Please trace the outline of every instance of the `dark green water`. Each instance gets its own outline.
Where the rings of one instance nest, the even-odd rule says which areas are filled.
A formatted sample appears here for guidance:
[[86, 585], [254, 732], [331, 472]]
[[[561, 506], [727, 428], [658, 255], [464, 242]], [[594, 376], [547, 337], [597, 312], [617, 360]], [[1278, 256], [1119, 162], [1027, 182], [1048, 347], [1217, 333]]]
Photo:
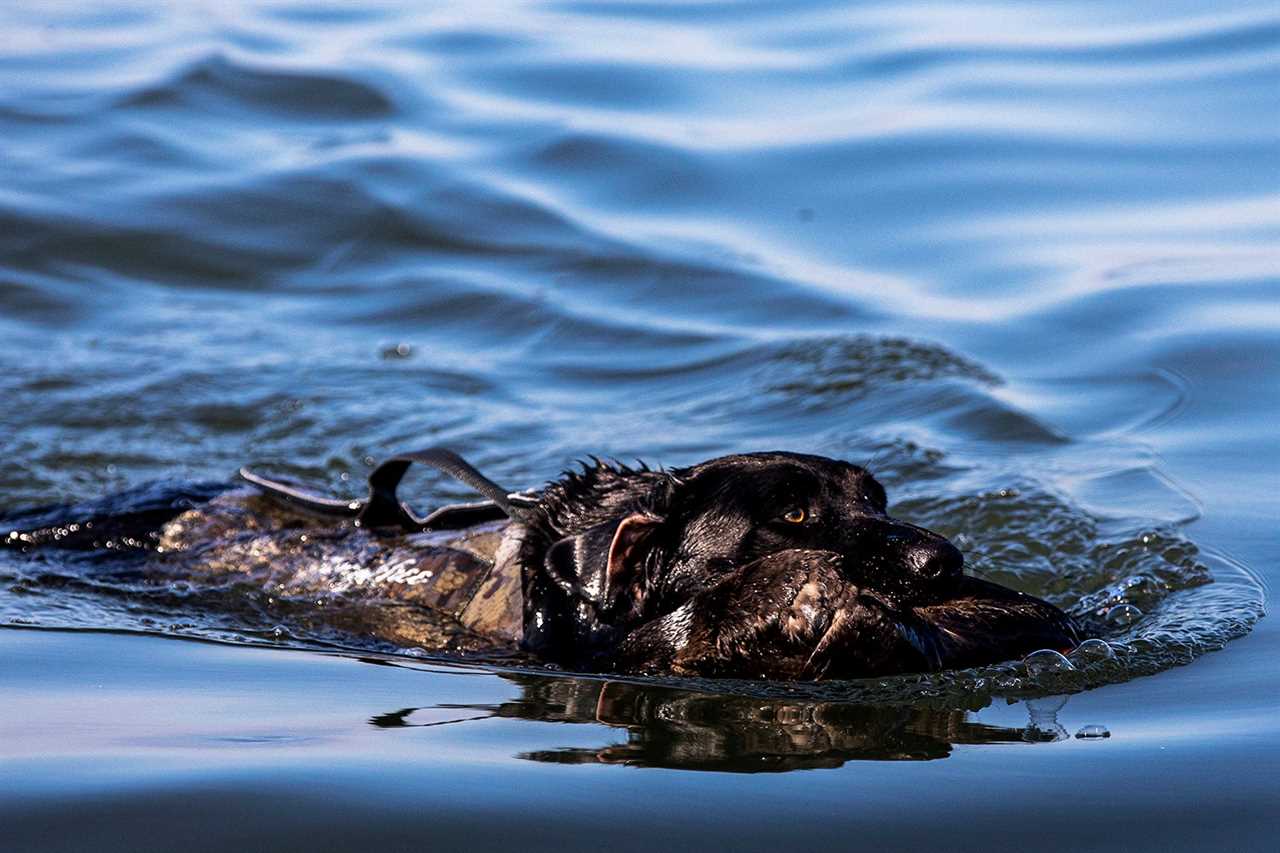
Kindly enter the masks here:
[[[506, 484], [536, 485], [586, 453], [679, 465], [731, 451], [785, 448], [871, 461], [898, 515], [943, 531], [964, 548], [972, 571], [1086, 610], [1133, 602], [1143, 617], [1114, 631], [1117, 664], [1043, 684], [1018, 669], [820, 687], [623, 683], [439, 662], [306, 628], [324, 620], [241, 589], [145, 586], [63, 558], [0, 560], [0, 821], [6, 850], [613, 848], [1270, 849], [1280, 828], [1280, 633], [1263, 614], [1280, 570], [1280, 381], [1280, 17], [1269, 4], [472, 4], [435, 8], [399, 3], [325, 6], [269, 3], [5, 6], [0, 30], [0, 509], [94, 497], [157, 477], [224, 480], [248, 462], [353, 493], [374, 458], [412, 445], [451, 444]], [[461, 497], [454, 484], [422, 478], [424, 500]], [[1105, 725], [1110, 738], [1074, 738], [1086, 725]]]

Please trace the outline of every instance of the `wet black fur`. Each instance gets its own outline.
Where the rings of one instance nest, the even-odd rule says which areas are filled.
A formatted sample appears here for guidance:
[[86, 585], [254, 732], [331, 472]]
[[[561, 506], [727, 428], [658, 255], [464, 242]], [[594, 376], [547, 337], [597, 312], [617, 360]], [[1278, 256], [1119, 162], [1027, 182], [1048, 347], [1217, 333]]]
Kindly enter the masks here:
[[[1010, 659], [1042, 647], [1065, 649], [1078, 640], [1072, 619], [1044, 601], [962, 574], [962, 555], [940, 535], [888, 517], [884, 489], [867, 470], [842, 461], [801, 454], [776, 452], [726, 456], [684, 468], [661, 470], [594, 461], [548, 485], [516, 520], [524, 598], [524, 647], [545, 659], [588, 670], [780, 678], [848, 677], [971, 666]], [[122, 555], [120, 550], [146, 552], [164, 521], [228, 488], [226, 484], [156, 484], [102, 501], [67, 507], [51, 507], [0, 516], [12, 531], [0, 545], [20, 549], [48, 546]], [[611, 544], [619, 526], [636, 517], [644, 521], [616, 582], [605, 584]], [[784, 518], [792, 510], [804, 510], [802, 524]]]
[[[817, 555], [849, 611], [858, 613], [864, 636], [873, 622], [881, 626], [864, 641], [879, 644], [891, 660], [862, 664], [872, 670], [935, 669], [950, 663], [945, 633], [917, 625], [921, 620], [963, 619], [960, 607], [983, 612], [986, 621], [970, 622], [982, 651], [966, 658], [1013, 656], [1028, 642], [1026, 628], [1036, 618], [1017, 610], [1029, 607], [1054, 626], [1036, 634], [1036, 644], [1070, 645], [1075, 635], [1068, 619], [1046, 603], [1024, 596], [1005, 607], [1018, 636], [1000, 638], [995, 599], [1011, 591], [962, 577], [962, 555], [942, 536], [887, 516], [885, 490], [868, 471], [847, 462], [804, 454], [773, 452], [720, 457], [691, 467], [662, 471], [594, 461], [548, 485], [527, 525], [519, 558], [524, 568], [525, 646], [547, 659], [598, 669], [617, 667], [621, 650], [630, 656], [629, 668], [658, 668], [676, 653], [673, 647], [690, 639], [686, 616], [658, 642], [658, 624], [695, 599], [702, 610], [695, 621], [714, 627], [731, 621], [761, 623], [792, 603], [780, 597], [785, 583], [745, 585], [730, 594], [728, 581], [746, 567], [770, 563], [754, 571], [799, 578]], [[602, 595], [602, 577], [613, 533], [622, 519], [636, 514], [655, 519], [625, 584]], [[748, 654], [745, 628], [737, 641], [717, 629], [715, 642], [743, 645], [738, 658]], [[805, 523], [789, 523], [782, 516], [792, 509], [805, 510]], [[949, 600], [957, 601], [955, 612], [945, 610]]]

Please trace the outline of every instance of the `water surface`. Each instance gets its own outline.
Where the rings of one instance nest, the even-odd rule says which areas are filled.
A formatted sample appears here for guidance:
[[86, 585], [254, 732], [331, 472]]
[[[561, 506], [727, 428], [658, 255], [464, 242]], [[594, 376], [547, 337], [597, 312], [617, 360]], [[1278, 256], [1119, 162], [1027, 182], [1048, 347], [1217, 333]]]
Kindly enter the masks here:
[[[90, 833], [121, 849], [454, 844], [546, 846], [783, 845], [975, 846], [1013, 835], [1045, 848], [1262, 848], [1277, 830], [1277, 632], [1261, 615], [1278, 576], [1280, 327], [1280, 18], [1269, 4], [512, 3], [426, 8], [403, 2], [346, 5], [243, 3], [6, 8], [0, 23], [0, 508], [88, 499], [157, 478], [224, 480], [248, 462], [353, 495], [376, 457], [408, 447], [447, 443], [513, 487], [540, 484], [586, 453], [678, 465], [729, 452], [780, 447], [866, 461], [889, 488], [892, 512], [952, 536], [975, 572], [1093, 612], [1131, 601], [1144, 615], [1114, 633], [1124, 668], [1060, 684], [1066, 704], [1015, 671], [807, 691], [785, 687], [605, 682], [519, 669], [441, 664], [327, 633], [246, 589], [167, 589], [60, 560], [0, 563], [0, 816], [21, 849], [76, 849]], [[425, 475], [413, 485], [425, 503], [464, 496], [456, 485]], [[1110, 738], [1073, 737], [1096, 723]]]

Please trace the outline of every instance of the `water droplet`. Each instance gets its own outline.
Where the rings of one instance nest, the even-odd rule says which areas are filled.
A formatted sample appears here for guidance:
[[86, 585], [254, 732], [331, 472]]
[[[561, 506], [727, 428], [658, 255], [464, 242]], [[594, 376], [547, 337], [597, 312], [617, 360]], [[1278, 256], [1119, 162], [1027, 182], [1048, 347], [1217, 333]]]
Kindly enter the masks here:
[[1141, 610], [1135, 606], [1127, 603], [1123, 603], [1111, 608], [1106, 615], [1106, 621], [1111, 625], [1117, 627], [1125, 627], [1131, 625], [1139, 620], [1143, 615]]
[[1076, 739], [1096, 739], [1109, 738], [1111, 734], [1105, 726], [1096, 724], [1084, 725], [1075, 735]]
[[1055, 650], [1043, 649], [1031, 653], [1024, 658], [1023, 664], [1029, 676], [1033, 678], [1052, 673], [1074, 671], [1075, 667], [1065, 656]]
[[283, 638], [287, 633], [284, 627], [277, 625], [272, 630], [272, 635], [277, 639]]
[[1002, 692], [1013, 691], [1021, 689], [1023, 685], [1022, 679], [1006, 674], [996, 675], [992, 680], [992, 687], [995, 691]]
[[1084, 641], [1070, 653], [1069, 658], [1077, 667], [1084, 667], [1098, 664], [1102, 662], [1116, 659], [1115, 651], [1106, 641], [1095, 638]]
[[383, 346], [381, 350], [381, 357], [384, 359], [392, 360], [409, 358], [413, 353], [413, 348], [408, 342], [399, 342], [394, 344]]

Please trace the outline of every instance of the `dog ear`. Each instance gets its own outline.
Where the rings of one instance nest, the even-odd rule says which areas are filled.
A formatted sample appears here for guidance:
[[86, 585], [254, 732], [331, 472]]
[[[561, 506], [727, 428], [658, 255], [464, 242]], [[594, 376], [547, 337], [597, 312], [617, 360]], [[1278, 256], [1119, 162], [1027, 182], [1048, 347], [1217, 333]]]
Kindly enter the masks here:
[[661, 524], [662, 519], [646, 513], [633, 513], [618, 523], [609, 546], [604, 594], [605, 600], [609, 600], [618, 590], [630, 583], [642, 565], [652, 543], [652, 536]]
[[661, 519], [651, 514], [635, 512], [619, 521], [605, 522], [576, 535], [563, 538], [549, 546], [543, 561], [546, 576], [570, 597], [585, 594], [601, 602], [608, 602], [635, 577], [648, 553], [651, 535], [661, 523]]
[[580, 541], [581, 537], [567, 537], [552, 544], [548, 549], [544, 558], [544, 566], [547, 574], [555, 584], [568, 594], [573, 595], [582, 586], [582, 578], [586, 573], [580, 561], [582, 551]]
[[[594, 526], [574, 535], [559, 539], [548, 547], [543, 562], [545, 573], [558, 587], [571, 597], [585, 596], [603, 601], [614, 587], [610, 583], [611, 555], [619, 545], [618, 532], [623, 526], [624, 522], [613, 520]], [[634, 538], [630, 532], [624, 535], [624, 541]]]

